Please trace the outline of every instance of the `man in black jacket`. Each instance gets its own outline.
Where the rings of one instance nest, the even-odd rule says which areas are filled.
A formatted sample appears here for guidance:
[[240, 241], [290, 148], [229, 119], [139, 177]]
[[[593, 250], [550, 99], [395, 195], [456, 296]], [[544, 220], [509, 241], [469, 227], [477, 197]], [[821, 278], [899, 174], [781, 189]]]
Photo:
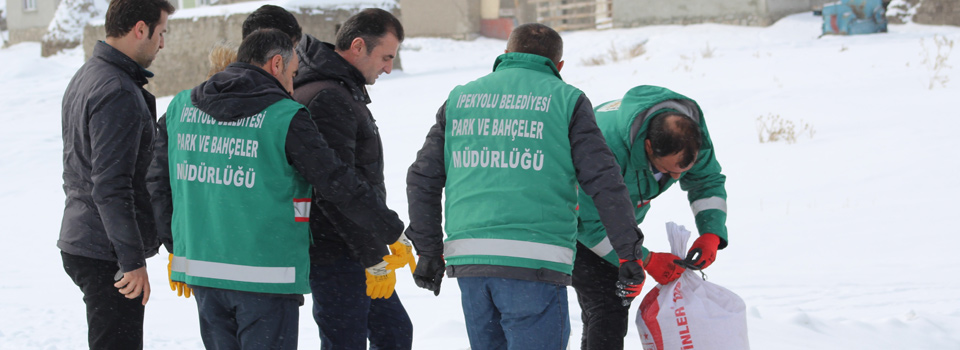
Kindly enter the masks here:
[[[374, 232], [347, 220], [347, 213], [321, 198], [315, 198], [311, 214], [311, 229], [316, 243], [311, 248], [311, 267], [310, 278], [314, 301], [314, 318], [318, 325], [323, 349], [365, 350], [368, 338], [372, 349], [410, 349], [412, 344], [412, 323], [394, 290], [395, 276], [393, 271], [412, 259], [411, 247], [399, 232]], [[385, 198], [383, 149], [377, 126], [367, 106], [371, 101], [364, 85], [373, 84], [381, 73], [389, 73], [403, 37], [403, 26], [391, 13], [380, 9], [366, 9], [346, 21], [338, 32], [336, 45], [320, 41], [309, 35], [304, 36], [298, 47], [302, 61], [297, 75], [294, 79], [294, 99], [308, 107], [318, 128], [342, 160], [353, 168]], [[393, 255], [384, 262], [388, 243]]]
[[110, 3], [105, 19], [106, 41], [97, 42], [92, 56], [73, 77], [65, 92], [62, 104], [63, 170], [65, 206], [58, 246], [61, 250], [65, 271], [84, 294], [87, 313], [89, 347], [93, 349], [141, 349], [144, 307], [151, 295], [146, 266], [146, 259], [156, 254], [159, 245], [145, 182], [145, 174], [150, 161], [156, 116], [155, 97], [142, 87], [153, 74], [146, 70], [164, 45], [167, 17], [176, 10], [167, 0], [115, 0]]

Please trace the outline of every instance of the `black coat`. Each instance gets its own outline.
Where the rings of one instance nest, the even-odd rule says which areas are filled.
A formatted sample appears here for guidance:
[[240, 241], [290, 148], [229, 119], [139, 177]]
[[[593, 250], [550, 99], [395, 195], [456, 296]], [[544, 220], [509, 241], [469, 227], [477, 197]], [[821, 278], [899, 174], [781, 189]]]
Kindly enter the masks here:
[[[395, 212], [387, 208], [378, 190], [361, 180], [352, 167], [340, 160], [311, 121], [307, 110], [301, 109], [291, 121], [285, 142], [285, 151], [288, 162], [315, 188], [314, 196], [324, 199], [349, 214], [345, 218], [372, 232], [402, 232], [403, 224]], [[281, 99], [292, 97], [281, 86], [279, 81], [258, 67], [244, 63], [233, 63], [224, 71], [214, 75], [191, 91], [191, 101], [194, 106], [220, 121], [235, 121], [258, 113]], [[156, 149], [156, 156], [150, 167], [148, 180], [154, 208], [157, 214], [160, 239], [168, 250], [172, 252], [172, 235], [170, 231], [170, 222], [173, 208], [170, 193], [167, 135], [164, 118], [160, 118]]]
[[129, 57], [104, 42], [96, 42], [92, 57], [83, 65], [70, 82], [64, 94], [62, 105], [63, 175], [66, 200], [60, 235], [57, 245], [65, 253], [103, 260], [118, 261], [124, 273], [145, 266], [145, 259], [156, 254], [159, 245], [145, 180], [145, 176], [150, 162], [156, 115], [155, 97], [142, 87], [152, 75]]
[[[332, 44], [322, 42], [306, 34], [298, 46], [301, 59], [300, 67], [294, 81], [294, 98], [309, 109], [318, 129], [343, 161], [353, 167], [362, 178], [372, 186], [385, 198], [383, 146], [376, 123], [366, 105], [371, 101], [365, 89], [365, 78], [357, 69], [335, 52]], [[311, 250], [311, 257], [314, 263], [326, 264], [348, 252], [365, 267], [377, 264], [389, 253], [385, 246], [396, 241], [401, 232], [371, 232], [346, 219], [344, 213], [327, 201], [317, 197], [311, 210], [311, 229], [316, 243]]]

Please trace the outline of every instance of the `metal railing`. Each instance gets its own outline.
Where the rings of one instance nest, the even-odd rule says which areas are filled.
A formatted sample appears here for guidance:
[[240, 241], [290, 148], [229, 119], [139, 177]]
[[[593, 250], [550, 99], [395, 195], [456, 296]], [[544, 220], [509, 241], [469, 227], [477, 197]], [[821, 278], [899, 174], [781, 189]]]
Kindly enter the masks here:
[[557, 31], [591, 29], [602, 29], [612, 27], [612, 0], [530, 0], [535, 5], [537, 22], [549, 26]]

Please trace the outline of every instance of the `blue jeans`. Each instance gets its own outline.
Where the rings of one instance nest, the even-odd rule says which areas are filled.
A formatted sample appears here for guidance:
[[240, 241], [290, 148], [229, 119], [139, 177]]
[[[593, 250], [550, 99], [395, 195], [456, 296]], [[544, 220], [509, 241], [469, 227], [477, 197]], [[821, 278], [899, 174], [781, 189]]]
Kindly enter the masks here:
[[368, 338], [371, 350], [410, 350], [412, 346], [412, 336], [413, 326], [396, 292], [388, 299], [372, 299], [366, 295], [366, 281], [365, 268], [346, 253], [331, 264], [311, 264], [310, 282], [314, 304], [313, 315], [318, 325], [321, 341], [321, 350], [366, 350]]
[[191, 286], [198, 306], [201, 336], [204, 346], [208, 350], [268, 350], [297, 350], [300, 301], [287, 295], [275, 295]]
[[549, 283], [490, 277], [457, 277], [461, 292], [462, 304], [471, 350], [565, 350], [570, 336], [570, 327], [566, 287]]

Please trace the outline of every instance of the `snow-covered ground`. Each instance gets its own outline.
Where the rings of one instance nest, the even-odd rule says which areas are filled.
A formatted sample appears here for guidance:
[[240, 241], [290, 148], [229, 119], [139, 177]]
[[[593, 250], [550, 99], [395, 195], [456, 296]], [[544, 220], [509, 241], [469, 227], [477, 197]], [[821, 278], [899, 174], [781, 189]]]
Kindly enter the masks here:
[[[728, 181], [730, 245], [707, 272], [711, 281], [737, 292], [747, 303], [750, 340], [754, 349], [960, 349], [960, 232], [955, 215], [960, 191], [957, 132], [960, 128], [960, 114], [952, 104], [960, 95], [960, 83], [954, 81], [928, 88], [935, 77], [959, 78], [956, 69], [932, 70], [937, 37], [960, 42], [960, 28], [916, 25], [892, 25], [888, 34], [819, 38], [820, 19], [799, 13], [764, 29], [709, 24], [563, 33], [566, 49], [564, 79], [585, 91], [595, 104], [620, 97], [628, 88], [645, 83], [666, 86], [700, 101]], [[66, 84], [82, 62], [82, 52], [74, 50], [49, 58], [39, 58], [39, 44], [24, 43], [0, 51], [0, 194], [0, 349], [85, 349], [86, 329], [81, 293], [63, 272], [56, 243], [62, 210], [60, 100]], [[405, 71], [385, 76], [369, 90], [385, 145], [389, 204], [406, 219], [404, 175], [450, 88], [486, 74], [506, 43], [498, 40], [453, 41], [444, 39], [410, 38], [401, 47]], [[468, 349], [456, 281], [446, 279], [440, 297], [416, 288], [407, 269], [399, 271], [397, 288], [415, 324], [414, 349], [441, 350]], [[153, 289], [146, 316], [145, 349], [202, 349], [194, 301], [178, 298], [167, 289], [165, 257], [148, 260]], [[695, 226], [683, 193], [678, 188], [657, 199], [643, 226], [651, 250], [668, 250], [664, 221]], [[772, 116], [812, 126], [816, 133], [800, 135], [794, 143], [758, 143], [758, 118]], [[301, 308], [300, 349], [316, 349], [319, 342], [308, 304]], [[574, 291], [570, 289], [572, 334], [569, 348], [578, 349], [581, 327]], [[597, 66], [583, 64], [608, 53], [612, 46], [622, 59]], [[626, 339], [628, 349], [641, 349], [638, 333], [632, 328]], [[626, 59], [625, 52], [644, 41], [646, 54]], [[945, 62], [960, 67], [960, 52], [953, 52]], [[161, 110], [171, 100], [160, 98]]]

